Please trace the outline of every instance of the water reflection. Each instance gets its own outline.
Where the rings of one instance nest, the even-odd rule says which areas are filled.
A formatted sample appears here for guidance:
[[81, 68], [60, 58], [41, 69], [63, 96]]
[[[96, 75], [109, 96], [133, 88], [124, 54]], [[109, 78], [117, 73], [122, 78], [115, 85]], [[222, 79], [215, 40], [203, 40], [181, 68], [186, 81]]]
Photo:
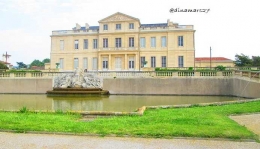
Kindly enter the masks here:
[[163, 105], [171, 105], [188, 104], [216, 102], [237, 100], [237, 97], [215, 96], [143, 96], [121, 95], [99, 96], [60, 96], [48, 97], [44, 94], [39, 94], [35, 95], [31, 94], [0, 94], [0, 109], [9, 111], [14, 110], [18, 110], [25, 106], [31, 110], [43, 110], [54, 111], [58, 110], [69, 111], [71, 110], [76, 111], [133, 111], [138, 108], [144, 105], [148, 106]]

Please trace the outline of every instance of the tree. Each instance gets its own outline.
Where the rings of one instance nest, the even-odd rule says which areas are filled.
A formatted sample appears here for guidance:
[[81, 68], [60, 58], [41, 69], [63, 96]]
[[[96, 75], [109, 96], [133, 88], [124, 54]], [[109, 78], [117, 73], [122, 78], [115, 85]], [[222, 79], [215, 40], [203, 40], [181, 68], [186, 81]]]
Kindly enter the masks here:
[[252, 56], [252, 60], [253, 66], [260, 66], [260, 56]]
[[50, 63], [50, 59], [48, 58], [46, 58], [41, 62], [46, 63]]
[[0, 62], [0, 69], [9, 69], [4, 63]]
[[32, 66], [39, 66], [37, 67], [44, 66], [44, 63], [40, 61], [35, 59], [30, 65], [30, 69]]
[[249, 56], [247, 56], [241, 53], [241, 55], [236, 54], [235, 57], [235, 65], [240, 67], [247, 66], [252, 66], [252, 59], [249, 58]]
[[18, 66], [19, 69], [23, 68], [27, 68], [27, 65], [22, 62], [16, 62]]

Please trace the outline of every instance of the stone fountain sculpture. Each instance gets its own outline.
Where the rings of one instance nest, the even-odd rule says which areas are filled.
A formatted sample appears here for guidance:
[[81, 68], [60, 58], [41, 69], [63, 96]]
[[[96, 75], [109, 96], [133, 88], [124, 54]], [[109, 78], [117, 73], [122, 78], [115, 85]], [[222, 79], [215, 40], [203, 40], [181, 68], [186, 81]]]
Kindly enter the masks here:
[[62, 74], [54, 78], [54, 83], [53, 90], [50, 90], [46, 92], [49, 96], [57, 94], [58, 95], [77, 94], [85, 95], [86, 94], [94, 94], [105, 95], [109, 94], [109, 91], [101, 89], [103, 88], [103, 82], [102, 78], [98, 77], [96, 74], [92, 73], [83, 73], [83, 71], [81, 69], [77, 68], [74, 73], [68, 74]]
[[81, 69], [77, 68], [73, 74], [63, 74], [54, 78], [54, 88], [102, 88], [103, 80], [93, 73], [94, 74], [88, 73], [83, 73], [83, 71]]

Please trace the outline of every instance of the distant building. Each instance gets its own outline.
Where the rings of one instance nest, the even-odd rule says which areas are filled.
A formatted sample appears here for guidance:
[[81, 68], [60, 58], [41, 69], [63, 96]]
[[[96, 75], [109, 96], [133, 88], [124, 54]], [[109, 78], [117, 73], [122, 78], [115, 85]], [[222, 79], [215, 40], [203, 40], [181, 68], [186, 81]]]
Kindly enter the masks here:
[[[227, 67], [234, 67], [234, 61], [223, 57], [211, 57], [211, 67], [215, 67], [221, 65]], [[196, 58], [195, 59], [195, 67], [210, 67], [210, 57], [198, 57]]]
[[52, 31], [51, 40], [51, 58], [50, 69], [55, 69], [57, 65], [61, 71], [69, 71], [74, 70], [78, 67], [85, 70], [95, 70], [101, 71], [105, 70], [112, 71], [116, 70], [133, 71], [143, 70], [145, 64], [147, 61], [147, 66], [151, 68], [160, 67], [194, 67], [194, 55], [195, 51], [194, 44], [194, 36], [195, 30], [193, 29], [193, 25], [180, 25], [169, 20], [165, 23], [147, 24], [141, 24], [139, 19], [119, 12], [98, 21], [100, 26], [90, 26], [87, 23], [83, 28], [78, 24], [71, 30], [62, 30]]
[[14, 66], [10, 63], [6, 62], [0, 60], [0, 62], [4, 64], [10, 69]]

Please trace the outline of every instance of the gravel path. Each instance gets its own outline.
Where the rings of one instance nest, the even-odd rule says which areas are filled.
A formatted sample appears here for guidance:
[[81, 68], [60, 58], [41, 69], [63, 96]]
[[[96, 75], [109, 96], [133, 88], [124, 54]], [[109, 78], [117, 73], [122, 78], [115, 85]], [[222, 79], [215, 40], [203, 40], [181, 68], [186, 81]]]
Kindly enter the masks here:
[[101, 149], [111, 149], [109, 148], [118, 149], [143, 149], [141, 148], [150, 149], [157, 149], [164, 148], [162, 149], [173, 148], [180, 148], [199, 149], [203, 148], [218, 149], [228, 148], [237, 149], [260, 149], [260, 143], [252, 142], [237, 142], [233, 141], [213, 140], [189, 139], [167, 139], [133, 138], [107, 137], [82, 136], [64, 135], [39, 134], [24, 134], [12, 133], [0, 132], [0, 149], [75, 149], [87, 148], [90, 149], [96, 148]]
[[259, 136], [260, 139], [260, 114], [252, 114], [250, 115], [244, 115], [234, 116], [230, 116], [231, 120], [232, 119], [241, 125], [245, 126], [246, 127], [253, 132]]

